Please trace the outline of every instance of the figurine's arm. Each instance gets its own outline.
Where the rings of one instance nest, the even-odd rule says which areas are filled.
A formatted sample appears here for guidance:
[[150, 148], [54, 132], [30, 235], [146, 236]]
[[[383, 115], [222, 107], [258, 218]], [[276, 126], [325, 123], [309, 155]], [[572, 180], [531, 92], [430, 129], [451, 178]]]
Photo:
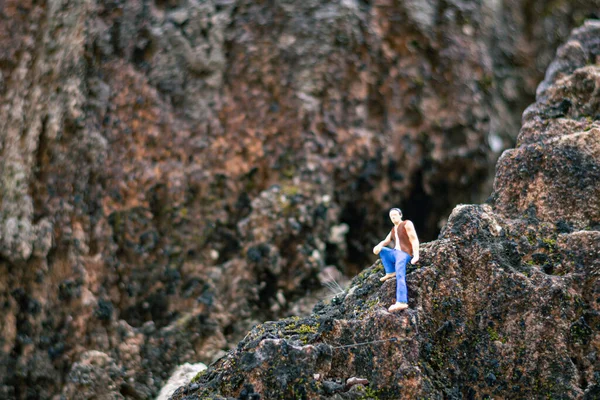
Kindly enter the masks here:
[[413, 257], [411, 261], [412, 264], [416, 264], [418, 262], [419, 258], [419, 242], [414, 226], [412, 222], [408, 221], [405, 226], [408, 237], [412, 246], [413, 252]]
[[391, 231], [386, 238], [377, 245], [374, 247], [373, 252], [374, 254], [378, 255], [383, 247], [388, 245], [391, 241]]

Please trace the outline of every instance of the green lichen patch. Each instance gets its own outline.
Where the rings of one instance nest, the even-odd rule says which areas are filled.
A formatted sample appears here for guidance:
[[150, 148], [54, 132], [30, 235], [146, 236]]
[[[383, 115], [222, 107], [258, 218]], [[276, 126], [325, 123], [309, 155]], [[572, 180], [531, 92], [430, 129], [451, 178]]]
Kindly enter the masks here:
[[197, 382], [207, 373], [207, 369], [201, 371], [192, 378], [191, 383], [195, 383]]

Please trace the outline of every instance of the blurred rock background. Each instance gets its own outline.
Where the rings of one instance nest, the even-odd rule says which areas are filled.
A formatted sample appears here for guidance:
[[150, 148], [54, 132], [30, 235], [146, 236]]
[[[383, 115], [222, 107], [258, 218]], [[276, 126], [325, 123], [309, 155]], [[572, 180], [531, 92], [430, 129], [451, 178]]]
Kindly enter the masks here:
[[10, 399], [106, 396], [146, 399], [156, 395], [174, 367], [187, 362], [211, 362], [257, 322], [301, 311], [293, 305], [323, 286], [319, 277], [327, 267], [351, 277], [372, 261], [371, 248], [388, 231], [387, 208], [399, 205], [414, 223], [422, 240], [434, 240], [454, 204], [480, 201], [489, 196], [495, 161], [503, 149], [514, 145], [523, 109], [534, 100], [535, 90], [557, 48], [584, 19], [598, 17], [599, 0], [575, 1], [343, 0], [339, 1], [133, 0], [3, 0], [0, 5], [0, 295], [3, 317], [0, 322], [0, 397]]

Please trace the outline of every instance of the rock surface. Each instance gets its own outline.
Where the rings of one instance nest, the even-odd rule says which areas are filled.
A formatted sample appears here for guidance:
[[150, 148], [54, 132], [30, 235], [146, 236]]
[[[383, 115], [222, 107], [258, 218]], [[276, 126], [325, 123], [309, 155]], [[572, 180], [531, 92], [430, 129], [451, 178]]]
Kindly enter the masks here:
[[[385, 399], [536, 398], [595, 399], [600, 396], [600, 276], [600, 131], [598, 124], [600, 80], [600, 21], [590, 21], [575, 31], [561, 48], [538, 91], [537, 102], [525, 111], [517, 148], [505, 152], [498, 163], [493, 195], [488, 204], [456, 206], [437, 240], [422, 245], [420, 266], [408, 268], [409, 310], [391, 315], [386, 308], [395, 301], [395, 281], [379, 282], [383, 269], [379, 261], [356, 277], [348, 290], [327, 304], [319, 303], [308, 318], [289, 318], [256, 326], [233, 350], [189, 384], [176, 390], [172, 400], [205, 398]], [[344, 385], [351, 378], [365, 378], [367, 385]]]
[[[154, 397], [175, 366], [190, 361], [210, 362], [258, 321], [277, 317], [291, 310], [295, 301], [319, 285], [319, 275], [331, 264], [351, 275], [385, 229], [385, 208], [400, 205], [414, 220], [422, 237], [433, 237], [453, 204], [479, 198], [495, 154], [510, 140], [522, 109], [530, 101], [555, 48], [583, 18], [598, 12], [598, 1], [543, 1], [507, 0], [503, 2], [427, 1], [323, 1], [161, 0], [6, 0], [0, 3], [0, 270], [0, 398], [13, 399], [89, 396], [140, 398]], [[565, 63], [584, 57], [575, 47], [564, 50]], [[560, 60], [552, 69], [561, 74], [566, 65]]]
[[192, 379], [199, 373], [206, 370], [207, 366], [201, 363], [193, 364], [187, 363], [183, 365], [178, 367], [169, 379], [166, 384], [161, 390], [159, 394], [155, 400], [168, 400], [176, 389], [181, 386], [188, 383]]

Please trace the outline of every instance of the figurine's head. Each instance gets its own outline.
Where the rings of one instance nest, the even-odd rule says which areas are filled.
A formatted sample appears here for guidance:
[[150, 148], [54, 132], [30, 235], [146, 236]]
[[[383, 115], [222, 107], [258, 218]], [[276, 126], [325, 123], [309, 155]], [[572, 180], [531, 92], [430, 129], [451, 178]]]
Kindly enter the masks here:
[[392, 208], [389, 212], [389, 216], [394, 225], [396, 225], [402, 221], [402, 211], [398, 208]]

